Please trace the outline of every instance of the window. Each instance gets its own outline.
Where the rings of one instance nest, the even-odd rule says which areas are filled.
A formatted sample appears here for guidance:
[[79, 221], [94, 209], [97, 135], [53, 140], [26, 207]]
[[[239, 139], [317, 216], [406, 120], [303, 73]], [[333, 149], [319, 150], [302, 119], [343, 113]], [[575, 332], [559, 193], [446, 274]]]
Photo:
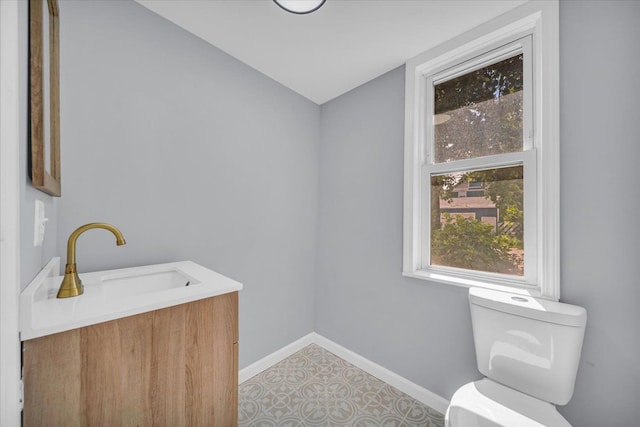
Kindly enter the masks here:
[[557, 1], [543, 4], [527, 4], [407, 62], [406, 97], [404, 257], [403, 275], [462, 286], [482, 286], [555, 299], [559, 299], [558, 268], [559, 243], [558, 230], [558, 56]]

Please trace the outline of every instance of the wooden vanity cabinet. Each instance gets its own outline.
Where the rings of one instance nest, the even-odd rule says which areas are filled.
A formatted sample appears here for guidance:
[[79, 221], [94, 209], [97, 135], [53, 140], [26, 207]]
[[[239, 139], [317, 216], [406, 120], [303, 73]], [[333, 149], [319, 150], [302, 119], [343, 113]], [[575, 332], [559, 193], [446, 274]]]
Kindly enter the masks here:
[[23, 418], [25, 426], [213, 426], [228, 427], [237, 425], [238, 355], [238, 291], [197, 301], [106, 322], [30, 340], [23, 342], [24, 390], [25, 397]]

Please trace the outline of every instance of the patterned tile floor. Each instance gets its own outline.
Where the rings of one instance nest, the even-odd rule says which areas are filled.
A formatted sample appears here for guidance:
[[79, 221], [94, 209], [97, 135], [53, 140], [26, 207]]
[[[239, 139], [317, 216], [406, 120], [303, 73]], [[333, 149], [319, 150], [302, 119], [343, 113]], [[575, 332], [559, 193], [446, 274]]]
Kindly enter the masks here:
[[352, 426], [391, 427], [437, 427], [443, 426], [443, 415], [316, 345], [312, 344], [240, 385], [239, 390], [239, 426], [258, 427]]

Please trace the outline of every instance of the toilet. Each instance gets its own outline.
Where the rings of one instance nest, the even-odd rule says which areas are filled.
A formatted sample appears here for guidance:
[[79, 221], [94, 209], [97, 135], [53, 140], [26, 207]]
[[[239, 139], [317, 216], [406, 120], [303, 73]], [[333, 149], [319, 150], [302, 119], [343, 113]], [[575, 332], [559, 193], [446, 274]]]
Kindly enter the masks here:
[[565, 405], [571, 399], [582, 348], [586, 319], [586, 310], [582, 307], [526, 296], [480, 288], [469, 288], [469, 299], [478, 369], [486, 378], [463, 385], [455, 392], [445, 415], [445, 427], [530, 427], [549, 427], [570, 426], [569, 422], [557, 411], [555, 405]]

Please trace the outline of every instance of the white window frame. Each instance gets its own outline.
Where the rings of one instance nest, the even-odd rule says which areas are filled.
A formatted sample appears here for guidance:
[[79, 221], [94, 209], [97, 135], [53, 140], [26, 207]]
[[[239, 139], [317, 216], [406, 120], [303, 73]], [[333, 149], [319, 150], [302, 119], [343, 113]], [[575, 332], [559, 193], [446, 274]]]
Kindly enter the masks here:
[[[559, 57], [558, 1], [529, 2], [408, 61], [406, 65], [404, 227], [403, 275], [437, 282], [466, 287], [477, 286], [558, 300], [560, 296], [559, 279]], [[429, 265], [430, 213], [429, 176], [436, 173], [507, 166], [523, 163], [525, 172], [525, 277], [521, 277]], [[489, 58], [513, 56], [520, 49], [525, 52], [524, 75], [525, 130], [524, 151], [438, 164], [431, 163], [427, 140], [428, 132], [433, 131], [432, 116], [428, 111], [427, 100], [432, 99], [433, 81], [467, 73], [488, 63]], [[525, 113], [528, 107], [532, 114]]]

